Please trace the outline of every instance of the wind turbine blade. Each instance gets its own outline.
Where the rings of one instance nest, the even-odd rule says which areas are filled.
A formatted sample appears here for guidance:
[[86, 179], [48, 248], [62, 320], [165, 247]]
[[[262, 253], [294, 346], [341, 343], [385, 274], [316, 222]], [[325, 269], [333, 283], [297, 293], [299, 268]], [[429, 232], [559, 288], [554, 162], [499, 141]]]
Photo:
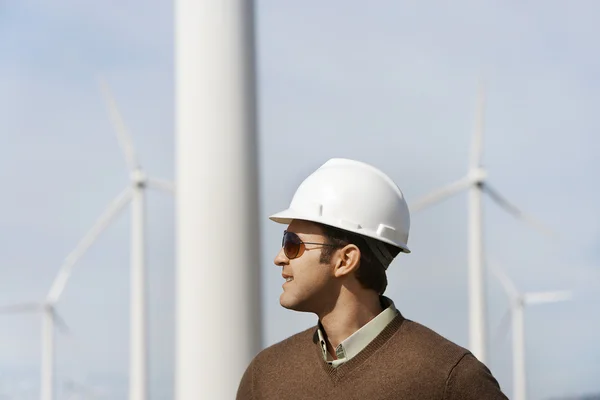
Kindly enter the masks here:
[[55, 304], [58, 300], [64, 289], [69, 278], [73, 268], [78, 261], [99, 236], [110, 224], [118, 215], [129, 201], [132, 195], [130, 187], [118, 195], [97, 220], [93, 226], [80, 241], [72, 252], [67, 256], [56, 277], [46, 298], [47, 303]]
[[506, 293], [512, 305], [515, 300], [520, 296], [518, 290], [512, 281], [505, 273], [498, 263], [491, 261], [493, 262], [488, 262], [488, 266], [493, 275], [498, 279]]
[[526, 293], [524, 296], [524, 300], [526, 304], [531, 305], [536, 304], [540, 304], [564, 301], [572, 299], [572, 292], [564, 290], [562, 291], [552, 291], [542, 292]]
[[468, 176], [464, 178], [441, 188], [426, 195], [414, 202], [409, 208], [411, 212], [415, 212], [423, 209], [429, 206], [442, 201], [450, 197], [467, 188], [474, 183], [471, 177]]
[[23, 313], [36, 312], [42, 309], [41, 305], [37, 303], [22, 303], [20, 304], [11, 305], [5, 306], [0, 306], [0, 314], [8, 314]]
[[483, 185], [483, 190], [503, 209], [517, 218], [527, 223], [534, 228], [545, 235], [555, 238], [558, 238], [558, 234], [550, 228], [535, 218], [525, 213], [511, 203], [497, 191], [488, 184]]
[[175, 184], [172, 182], [160, 179], [152, 178], [148, 178], [146, 181], [148, 187], [154, 189], [163, 191], [172, 194], [176, 193], [175, 192]]
[[62, 333], [66, 335], [70, 335], [71, 334], [71, 330], [70, 329], [63, 318], [58, 314], [54, 308], [52, 308], [51, 311], [54, 322], [61, 332]]
[[500, 323], [496, 329], [494, 340], [495, 344], [498, 346], [503, 343], [507, 336], [509, 330], [509, 326], [511, 315], [512, 310], [509, 308], [503, 315], [501, 318]]
[[481, 167], [482, 160], [483, 146], [484, 123], [485, 107], [485, 88], [482, 80], [480, 80], [478, 87], [478, 94], [475, 126], [472, 139], [470, 159], [470, 166], [472, 170]]
[[103, 78], [99, 78], [99, 85], [107, 106], [110, 116], [112, 122], [116, 131], [118, 140], [123, 151], [129, 170], [133, 171], [138, 168], [139, 164], [135, 152], [131, 136], [120, 113], [115, 100], [107, 83]]

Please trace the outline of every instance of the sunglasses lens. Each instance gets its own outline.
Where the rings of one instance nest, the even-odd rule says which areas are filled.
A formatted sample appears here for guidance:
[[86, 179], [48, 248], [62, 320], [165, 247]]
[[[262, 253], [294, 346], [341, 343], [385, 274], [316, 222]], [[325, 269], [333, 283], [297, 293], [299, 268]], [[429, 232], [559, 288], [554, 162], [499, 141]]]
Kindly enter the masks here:
[[282, 246], [285, 254], [290, 260], [296, 257], [300, 250], [301, 242], [300, 238], [294, 233], [285, 231], [284, 234]]

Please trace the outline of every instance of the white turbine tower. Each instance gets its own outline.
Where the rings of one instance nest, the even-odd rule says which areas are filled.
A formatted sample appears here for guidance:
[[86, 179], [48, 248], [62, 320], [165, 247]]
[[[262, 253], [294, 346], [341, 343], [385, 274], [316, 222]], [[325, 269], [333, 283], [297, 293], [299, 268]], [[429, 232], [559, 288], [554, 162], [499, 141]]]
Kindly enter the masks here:
[[44, 301], [38, 304], [26, 303], [0, 308], [0, 312], [42, 312], [42, 342], [41, 387], [40, 396], [41, 400], [54, 400], [55, 392], [54, 369], [54, 326], [56, 322], [66, 331], [66, 325], [56, 313], [55, 307], [65, 289], [74, 267], [101, 234], [130, 202], [132, 203], [131, 236], [131, 247], [130, 352], [130, 387], [129, 400], [147, 400], [147, 347], [145, 277], [145, 215], [144, 192], [147, 187], [174, 193], [174, 186], [171, 182], [149, 178], [145, 175], [136, 157], [130, 136], [118, 111], [116, 104], [109, 91], [108, 85], [101, 80], [101, 88], [109, 107], [110, 114], [128, 165], [130, 174], [130, 185], [121, 192], [108, 206], [92, 227], [79, 242], [74, 250], [68, 255], [60, 268]]
[[545, 234], [552, 234], [552, 232], [535, 219], [527, 215], [505, 199], [502, 195], [491, 187], [487, 179], [487, 175], [482, 163], [484, 120], [484, 86], [480, 84], [479, 89], [477, 119], [472, 141], [469, 168], [467, 175], [463, 178], [431, 193], [416, 201], [411, 205], [410, 210], [415, 212], [440, 202], [464, 190], [469, 190], [469, 212], [468, 259], [469, 325], [469, 349], [481, 362], [486, 363], [487, 359], [486, 299], [484, 284], [483, 214], [482, 209], [482, 196], [485, 191], [494, 201], [506, 211], [516, 217], [530, 224]]
[[[524, 310], [525, 306], [550, 303], [564, 301], [570, 299], [573, 294], [569, 291], [552, 291], [524, 293], [520, 293], [517, 289], [515, 285], [497, 264], [490, 263], [490, 268], [492, 272], [500, 282], [509, 300], [510, 305], [507, 313], [511, 316], [513, 333], [512, 336], [512, 344], [513, 352], [512, 356], [513, 366], [513, 400], [526, 400], [527, 392], [525, 350], [525, 339]], [[501, 320], [505, 321], [506, 317]]]
[[[261, 346], [261, 336], [258, 177], [256, 122], [254, 0], [175, 0], [176, 150], [176, 217], [177, 255], [175, 400], [215, 399], [234, 399], [242, 374]], [[224, 344], [228, 350], [225, 358], [219, 343]], [[230, 306], [235, 308], [235, 316], [226, 311]]]

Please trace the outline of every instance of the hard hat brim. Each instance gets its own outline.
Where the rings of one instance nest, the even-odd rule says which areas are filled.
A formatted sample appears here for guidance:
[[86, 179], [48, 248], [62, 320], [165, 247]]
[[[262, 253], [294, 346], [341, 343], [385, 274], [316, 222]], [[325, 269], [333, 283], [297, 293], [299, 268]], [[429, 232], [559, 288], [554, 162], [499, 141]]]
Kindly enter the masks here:
[[291, 209], [287, 209], [276, 213], [270, 216], [269, 219], [277, 223], [282, 224], [290, 224], [294, 219], [309, 220], [307, 221], [318, 222], [313, 220], [315, 219], [307, 216], [303, 216], [299, 213]]

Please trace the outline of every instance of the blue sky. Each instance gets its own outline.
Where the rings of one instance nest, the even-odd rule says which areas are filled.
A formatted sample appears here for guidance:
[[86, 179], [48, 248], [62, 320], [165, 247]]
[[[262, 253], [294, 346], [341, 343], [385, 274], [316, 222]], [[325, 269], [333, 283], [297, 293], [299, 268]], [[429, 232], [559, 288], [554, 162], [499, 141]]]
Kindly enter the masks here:
[[[277, 304], [282, 279], [272, 260], [279, 246], [282, 227], [267, 221], [267, 215], [286, 207], [298, 183], [330, 157], [349, 157], [372, 163], [391, 175], [410, 201], [465, 174], [474, 116], [477, 77], [484, 75], [488, 89], [484, 160], [492, 184], [507, 197], [560, 232], [560, 239], [547, 239], [511, 217], [485, 199], [485, 255], [500, 262], [521, 290], [575, 289], [577, 297], [569, 303], [531, 307], [526, 313], [528, 374], [531, 399], [599, 391], [600, 360], [598, 303], [600, 299], [600, 190], [594, 183], [600, 170], [597, 106], [600, 100], [597, 4], [591, 1], [557, 2], [424, 2], [405, 4], [381, 0], [376, 8], [357, 1], [257, 2], [263, 286], [265, 345], [269, 345], [315, 323], [314, 316], [285, 311]], [[31, 0], [4, 3], [0, 11], [0, 183], [3, 189], [0, 204], [0, 305], [43, 298], [62, 260], [110, 200], [127, 185], [127, 169], [94, 78], [102, 73], [109, 82], [132, 133], [138, 156], [150, 175], [173, 180], [173, 15], [171, 2], [112, 1], [94, 4], [63, 0], [51, 4]], [[74, 332], [73, 339], [58, 337], [58, 372], [118, 400], [127, 380], [129, 215], [125, 212], [95, 245], [78, 266], [58, 308]], [[461, 194], [431, 209], [413, 215], [409, 245], [414, 253], [399, 257], [390, 268], [388, 294], [407, 317], [425, 324], [461, 345], [467, 345], [466, 246], [466, 195]], [[149, 258], [153, 395], [157, 399], [170, 399], [173, 360], [173, 199], [153, 192], [149, 196]], [[33, 315], [0, 316], [0, 394], [35, 392], [39, 359], [40, 319]], [[492, 342], [490, 366], [507, 393], [511, 393], [510, 335]], [[497, 282], [488, 280], [490, 329], [493, 334], [508, 304]]]

